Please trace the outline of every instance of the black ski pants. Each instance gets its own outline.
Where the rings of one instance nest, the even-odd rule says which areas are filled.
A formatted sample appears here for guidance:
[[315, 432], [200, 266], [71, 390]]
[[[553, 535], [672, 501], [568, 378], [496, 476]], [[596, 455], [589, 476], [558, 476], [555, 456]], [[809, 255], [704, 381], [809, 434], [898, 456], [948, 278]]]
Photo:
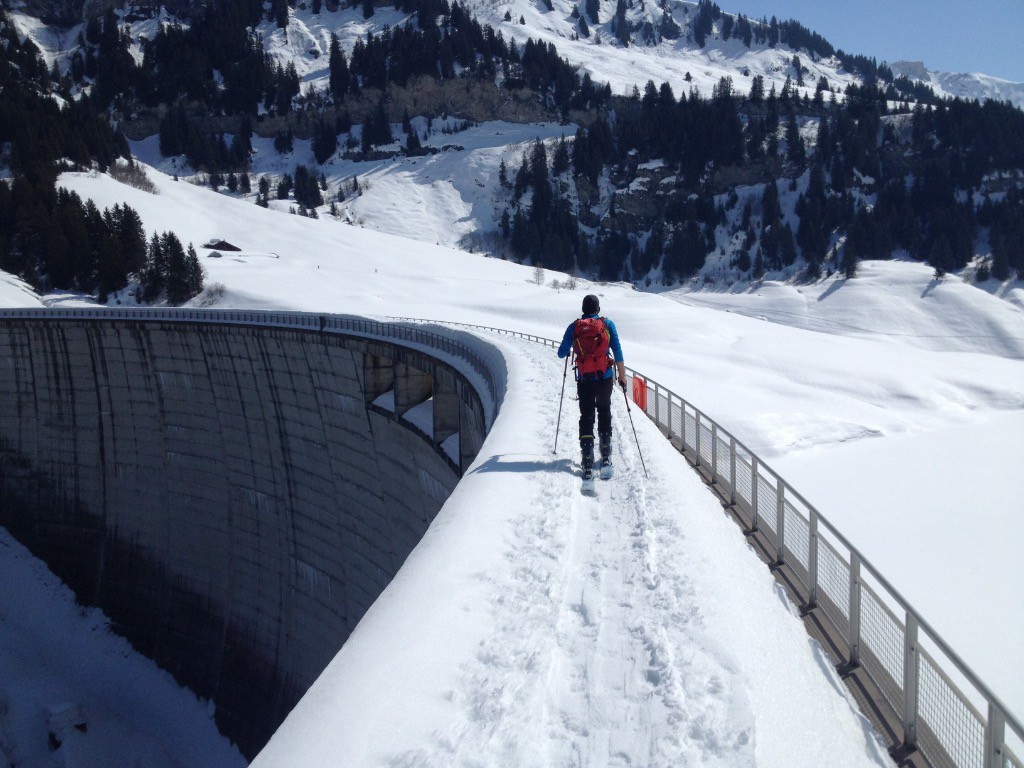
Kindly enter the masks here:
[[598, 435], [611, 435], [612, 431], [611, 418], [611, 397], [615, 378], [605, 378], [603, 379], [581, 379], [577, 381], [577, 388], [580, 408], [579, 435], [582, 438], [586, 436], [596, 437], [594, 432], [595, 410], [598, 424]]

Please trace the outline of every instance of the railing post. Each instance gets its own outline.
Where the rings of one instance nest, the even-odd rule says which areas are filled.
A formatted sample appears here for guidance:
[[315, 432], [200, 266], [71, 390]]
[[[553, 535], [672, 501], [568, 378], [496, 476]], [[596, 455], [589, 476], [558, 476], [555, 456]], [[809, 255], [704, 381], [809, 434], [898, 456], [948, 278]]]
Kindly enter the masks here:
[[989, 700], [988, 705], [988, 716], [985, 729], [985, 752], [983, 764], [984, 768], [1004, 768], [1005, 718], [1003, 712]]
[[736, 442], [735, 437], [730, 435], [730, 506], [736, 505]]
[[909, 611], [906, 615], [903, 680], [904, 698], [903, 724], [904, 734], [903, 748], [907, 754], [916, 749], [917, 743], [918, 695], [918, 676], [919, 660], [918, 637], [918, 621], [916, 616]]
[[776, 561], [773, 566], [777, 568], [783, 565], [785, 561], [785, 505], [784, 484], [780, 478], [776, 475]]
[[694, 466], [698, 469], [701, 465], [701, 412], [695, 409], [694, 413], [695, 429], [695, 462]]
[[808, 555], [808, 599], [804, 610], [811, 610], [817, 606], [818, 577], [818, 529], [819, 523], [817, 510], [812, 507], [809, 512]]
[[860, 666], [860, 650], [859, 645], [861, 614], [861, 567], [860, 554], [851, 551], [849, 594], [849, 622], [847, 638], [848, 654], [846, 669], [851, 670]]
[[712, 421], [711, 436], [712, 445], [711, 470], [711, 481], [713, 486], [717, 481], [717, 468], [718, 464], [717, 459], [717, 447], [718, 443], [717, 438], [717, 433], [718, 427], [717, 422]]
[[750, 532], [754, 532], [758, 530], [759, 513], [758, 506], [759, 487], [758, 478], [758, 460], [756, 455], [751, 454], [751, 502], [752, 508]]
[[667, 401], [667, 405], [668, 411], [666, 423], [667, 423], [667, 436], [671, 442], [672, 436], [672, 426], [671, 422], [672, 410], [672, 403], [671, 401], [672, 395], [670, 391]]

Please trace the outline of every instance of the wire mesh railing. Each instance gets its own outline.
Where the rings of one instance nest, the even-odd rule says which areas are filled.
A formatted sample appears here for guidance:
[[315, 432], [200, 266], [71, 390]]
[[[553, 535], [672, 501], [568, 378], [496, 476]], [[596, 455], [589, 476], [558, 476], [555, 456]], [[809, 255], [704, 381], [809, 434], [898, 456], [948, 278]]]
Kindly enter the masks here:
[[[1024, 768], [1017, 754], [1024, 744], [1024, 727], [919, 614], [832, 524], [755, 454], [720, 425], [671, 390], [627, 367], [627, 381], [637, 405], [705, 476], [748, 531], [761, 533], [774, 559], [773, 567], [786, 569], [798, 585], [793, 594], [804, 612], [814, 612], [832, 636], [839, 639], [836, 662], [845, 675], [859, 670], [870, 679], [878, 693], [873, 705], [884, 708], [899, 728], [891, 751], [902, 759], [916, 755], [935, 768]], [[522, 338], [557, 348], [555, 340], [493, 327], [448, 323], [453, 325]]]
[[[1023, 768], [1007, 743], [1007, 737], [1024, 742], [1024, 730], [1009, 711], [880, 573], [807, 501], [751, 451], [710, 418], [676, 394], [632, 370], [627, 371], [634, 393], [647, 389], [647, 413], [708, 478], [750, 531], [760, 531], [774, 558], [773, 567], [785, 566], [799, 584], [796, 596], [805, 611], [816, 611], [835, 636], [844, 640], [846, 657], [836, 660], [847, 672], [860, 668], [869, 677], [903, 732], [901, 742], [892, 746], [902, 757], [919, 751], [929, 765], [962, 768]], [[686, 428], [678, 430], [667, 415], [681, 414]]]

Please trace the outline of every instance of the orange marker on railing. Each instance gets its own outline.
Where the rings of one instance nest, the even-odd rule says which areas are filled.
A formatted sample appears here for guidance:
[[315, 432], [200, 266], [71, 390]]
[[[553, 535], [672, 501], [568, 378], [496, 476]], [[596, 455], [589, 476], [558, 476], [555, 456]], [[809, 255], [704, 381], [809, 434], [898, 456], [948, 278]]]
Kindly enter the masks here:
[[646, 412], [647, 406], [647, 385], [646, 380], [637, 376], [633, 376], [632, 385], [633, 400], [637, 405], [639, 409]]

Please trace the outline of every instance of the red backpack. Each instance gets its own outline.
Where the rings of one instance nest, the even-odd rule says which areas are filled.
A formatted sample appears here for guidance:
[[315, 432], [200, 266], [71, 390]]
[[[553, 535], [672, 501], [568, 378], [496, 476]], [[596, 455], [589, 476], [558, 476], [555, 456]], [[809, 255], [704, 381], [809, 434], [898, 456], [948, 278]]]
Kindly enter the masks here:
[[593, 374], [605, 374], [611, 362], [609, 355], [610, 335], [603, 317], [590, 317], [576, 320], [574, 328], [574, 340], [573, 345], [575, 356], [574, 364], [580, 375]]

